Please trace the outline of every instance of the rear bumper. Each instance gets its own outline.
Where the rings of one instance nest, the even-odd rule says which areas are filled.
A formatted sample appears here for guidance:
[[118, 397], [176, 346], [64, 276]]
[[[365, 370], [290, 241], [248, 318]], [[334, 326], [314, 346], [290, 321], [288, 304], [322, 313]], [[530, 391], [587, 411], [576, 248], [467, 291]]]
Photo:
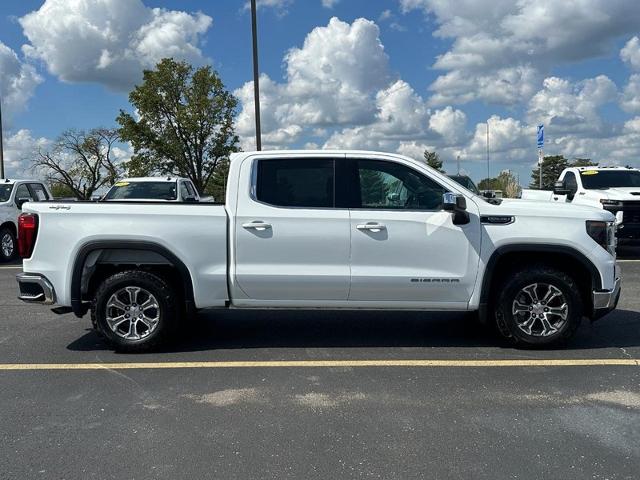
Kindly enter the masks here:
[[593, 310], [592, 319], [596, 320], [602, 317], [616, 308], [619, 300], [621, 289], [621, 281], [619, 277], [615, 281], [614, 288], [611, 290], [599, 290], [593, 291]]
[[19, 293], [18, 298], [23, 301], [30, 303], [38, 303], [48, 305], [54, 304], [56, 300], [56, 297], [54, 289], [51, 283], [42, 274], [28, 273], [21, 273], [15, 276], [19, 287]]

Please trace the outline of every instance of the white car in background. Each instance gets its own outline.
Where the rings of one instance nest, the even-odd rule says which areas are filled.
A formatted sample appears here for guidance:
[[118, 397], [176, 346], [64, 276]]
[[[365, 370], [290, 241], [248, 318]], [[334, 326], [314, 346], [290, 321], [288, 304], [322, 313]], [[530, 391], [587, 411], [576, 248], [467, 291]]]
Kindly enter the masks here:
[[17, 238], [18, 226], [18, 218], [21, 212], [22, 205], [27, 202], [52, 200], [52, 196], [45, 184], [43, 182], [30, 180], [20, 180], [0, 179], [0, 262], [7, 262], [13, 260], [18, 255], [18, 242]]
[[183, 203], [191, 203], [200, 202], [200, 196], [190, 179], [171, 176], [166, 177], [139, 177], [122, 179], [115, 183], [106, 194], [102, 197], [102, 201], [161, 201]]

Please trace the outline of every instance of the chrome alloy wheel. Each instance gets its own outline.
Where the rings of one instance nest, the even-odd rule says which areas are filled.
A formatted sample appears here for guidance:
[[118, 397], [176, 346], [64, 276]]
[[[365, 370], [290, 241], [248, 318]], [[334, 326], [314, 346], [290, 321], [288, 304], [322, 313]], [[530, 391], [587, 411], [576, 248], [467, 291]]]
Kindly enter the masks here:
[[5, 233], [2, 238], [0, 242], [0, 247], [4, 256], [9, 259], [13, 255], [15, 246], [14, 245], [13, 239], [10, 233]]
[[155, 297], [148, 291], [139, 287], [129, 286], [116, 291], [109, 299], [106, 305], [106, 321], [111, 330], [117, 335], [127, 340], [138, 340], [147, 337], [156, 329], [160, 319], [160, 307]]
[[512, 314], [519, 329], [527, 335], [545, 337], [555, 334], [566, 324], [569, 311], [564, 294], [555, 286], [544, 283], [535, 283], [522, 288], [516, 296], [512, 306]]

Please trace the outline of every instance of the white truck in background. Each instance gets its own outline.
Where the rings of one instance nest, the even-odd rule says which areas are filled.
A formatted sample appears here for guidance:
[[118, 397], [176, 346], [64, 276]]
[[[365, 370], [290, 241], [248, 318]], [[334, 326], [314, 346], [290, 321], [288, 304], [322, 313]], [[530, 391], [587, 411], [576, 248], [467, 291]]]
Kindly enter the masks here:
[[157, 201], [193, 203], [200, 201], [200, 197], [196, 189], [190, 179], [172, 176], [165, 176], [163, 177], [140, 177], [124, 178], [117, 181], [102, 198], [101, 201]]
[[586, 167], [573, 167], [565, 169], [558, 179], [553, 190], [538, 190], [530, 189], [522, 191], [522, 199], [529, 200], [535, 200], [566, 204], [590, 206], [611, 212], [616, 217], [617, 235], [619, 242], [640, 242], [640, 169], [625, 167], [604, 167], [588, 166]]
[[146, 351], [171, 338], [176, 328], [189, 329], [189, 313], [204, 308], [424, 310], [478, 312], [480, 319], [495, 325], [506, 339], [524, 345], [548, 345], [565, 341], [573, 335], [583, 317], [597, 319], [616, 307], [621, 290], [615, 255], [614, 215], [601, 209], [562, 205], [550, 210], [545, 203], [506, 200], [494, 205], [419, 161], [399, 155], [361, 151], [316, 151], [242, 152], [231, 156], [225, 204], [148, 202], [68, 202], [28, 203], [21, 217], [20, 235], [24, 238], [23, 273], [16, 276], [22, 301], [60, 305], [53, 311], [84, 316], [91, 310], [92, 324], [118, 351]]
[[27, 202], [47, 201], [53, 198], [47, 187], [43, 182], [31, 180], [0, 179], [0, 263], [8, 262], [16, 258], [18, 254], [18, 220], [23, 204]]

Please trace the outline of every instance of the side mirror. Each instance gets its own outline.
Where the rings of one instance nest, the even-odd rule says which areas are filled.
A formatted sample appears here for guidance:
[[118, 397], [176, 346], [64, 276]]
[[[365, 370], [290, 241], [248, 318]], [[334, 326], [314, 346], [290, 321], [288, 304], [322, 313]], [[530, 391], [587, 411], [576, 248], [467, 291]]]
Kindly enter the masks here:
[[553, 193], [556, 195], [570, 195], [576, 192], [572, 192], [569, 188], [568, 190], [561, 181], [559, 181], [554, 184]]
[[469, 215], [466, 211], [467, 206], [465, 197], [461, 195], [457, 195], [451, 192], [447, 192], [443, 194], [443, 210], [448, 211], [453, 213], [453, 223], [456, 225], [461, 225], [469, 223], [470, 219]]
[[198, 200], [194, 197], [185, 197], [183, 200], [183, 202], [188, 203], [198, 203]]
[[102, 197], [99, 195], [92, 195], [90, 199], [90, 201], [94, 202], [98, 202], [100, 201]]
[[482, 192], [482, 195], [484, 198], [491, 199], [495, 198], [496, 196], [494, 192], [489, 190], [486, 190]]
[[28, 198], [19, 198], [16, 200], [16, 204], [17, 208], [21, 210], [24, 204], [28, 202], [32, 199]]

